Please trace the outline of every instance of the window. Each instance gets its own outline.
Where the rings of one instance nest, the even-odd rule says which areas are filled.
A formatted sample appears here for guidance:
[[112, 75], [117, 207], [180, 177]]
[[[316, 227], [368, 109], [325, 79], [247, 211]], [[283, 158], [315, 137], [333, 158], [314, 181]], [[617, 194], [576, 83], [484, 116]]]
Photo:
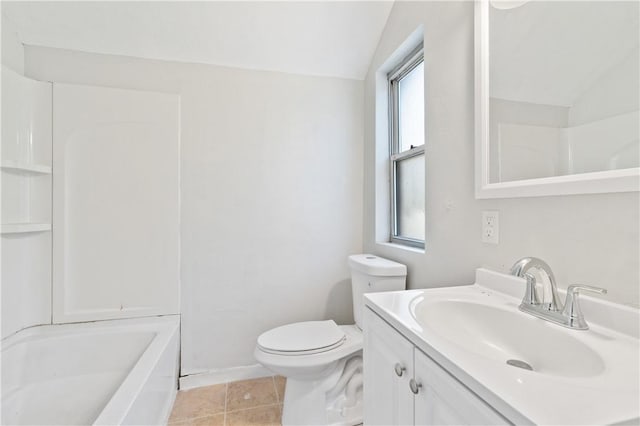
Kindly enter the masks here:
[[390, 152], [391, 194], [391, 242], [418, 247], [424, 247], [425, 241], [425, 170], [424, 131], [424, 59], [422, 46], [419, 47], [388, 75], [390, 102]]

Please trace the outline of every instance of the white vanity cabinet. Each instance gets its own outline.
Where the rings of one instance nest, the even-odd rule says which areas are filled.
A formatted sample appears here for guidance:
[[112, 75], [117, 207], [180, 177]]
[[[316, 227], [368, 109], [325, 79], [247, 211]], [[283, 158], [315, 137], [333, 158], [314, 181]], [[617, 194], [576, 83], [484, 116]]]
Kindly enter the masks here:
[[409, 383], [414, 374], [413, 361], [413, 344], [366, 307], [364, 313], [364, 349], [363, 353], [364, 371], [364, 424], [369, 425], [401, 425], [414, 424], [414, 398], [409, 388]]
[[364, 314], [364, 425], [423, 425], [510, 424], [482, 400], [416, 347], [407, 339], [376, 314], [367, 308]]

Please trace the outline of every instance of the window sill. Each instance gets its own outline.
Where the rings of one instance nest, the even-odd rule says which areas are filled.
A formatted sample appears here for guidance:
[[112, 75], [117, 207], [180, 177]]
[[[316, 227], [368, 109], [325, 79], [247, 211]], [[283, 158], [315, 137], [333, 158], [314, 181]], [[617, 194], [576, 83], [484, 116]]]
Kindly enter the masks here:
[[387, 242], [376, 242], [376, 245], [386, 248], [398, 249], [401, 250], [418, 254], [425, 254], [425, 249], [421, 248], [413, 247], [405, 245], [395, 243]]

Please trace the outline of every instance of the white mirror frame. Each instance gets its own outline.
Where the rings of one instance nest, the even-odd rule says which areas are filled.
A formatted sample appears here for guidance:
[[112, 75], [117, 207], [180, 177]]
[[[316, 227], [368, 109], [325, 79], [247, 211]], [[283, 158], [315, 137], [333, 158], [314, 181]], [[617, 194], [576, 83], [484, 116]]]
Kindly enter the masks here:
[[490, 183], [489, 177], [489, 20], [489, 0], [475, 0], [475, 167], [476, 199], [507, 198], [580, 194], [586, 194], [640, 191], [640, 168], [613, 170], [515, 181], [498, 183]]

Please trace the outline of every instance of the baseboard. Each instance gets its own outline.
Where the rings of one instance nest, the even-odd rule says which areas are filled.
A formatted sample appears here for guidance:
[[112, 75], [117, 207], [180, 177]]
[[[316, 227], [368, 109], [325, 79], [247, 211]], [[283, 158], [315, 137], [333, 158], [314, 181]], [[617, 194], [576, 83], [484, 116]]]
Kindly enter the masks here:
[[181, 390], [190, 389], [205, 386], [241, 380], [272, 376], [275, 374], [259, 364], [215, 370], [179, 377], [179, 386]]

